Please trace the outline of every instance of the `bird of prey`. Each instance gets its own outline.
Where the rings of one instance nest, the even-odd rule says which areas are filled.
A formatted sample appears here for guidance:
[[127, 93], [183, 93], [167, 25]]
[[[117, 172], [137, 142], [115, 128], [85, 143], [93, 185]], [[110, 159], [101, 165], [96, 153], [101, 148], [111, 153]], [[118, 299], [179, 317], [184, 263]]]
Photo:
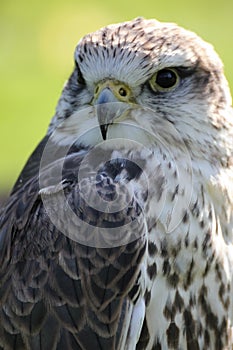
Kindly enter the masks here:
[[131, 21], [108, 26], [84, 37], [76, 47], [74, 69], [63, 90], [46, 135], [32, 154], [21, 173], [1, 214], [0, 225], [0, 350], [97, 349], [103, 350], [231, 349], [233, 345], [233, 120], [231, 97], [221, 61], [212, 46], [193, 33], [173, 24], [138, 18]]

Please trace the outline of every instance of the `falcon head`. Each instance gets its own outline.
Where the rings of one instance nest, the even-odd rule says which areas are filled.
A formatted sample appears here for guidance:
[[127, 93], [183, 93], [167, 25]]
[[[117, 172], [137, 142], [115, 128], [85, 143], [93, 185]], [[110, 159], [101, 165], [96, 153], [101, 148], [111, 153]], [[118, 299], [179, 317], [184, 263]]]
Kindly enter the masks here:
[[[48, 132], [52, 133], [59, 125], [62, 136], [57, 138], [54, 142], [63, 143], [70, 142], [69, 135], [75, 136], [82, 145], [88, 147], [93, 146], [106, 139], [110, 138], [127, 137], [128, 129], [126, 130], [124, 121], [155, 133], [158, 121], [165, 121], [173, 126], [182, 139], [193, 158], [212, 160], [215, 163], [217, 158], [221, 164], [226, 164], [232, 151], [232, 137], [233, 123], [230, 94], [227, 82], [224, 76], [222, 63], [212, 46], [201, 39], [195, 34], [173, 24], [138, 18], [129, 22], [111, 25], [91, 34], [86, 35], [78, 44], [75, 51], [75, 68], [64, 88]], [[89, 111], [91, 107], [112, 106], [117, 103], [123, 107], [123, 111], [110, 107], [102, 112], [100, 116], [83, 111]], [[128, 108], [153, 110], [153, 118], [151, 113], [123, 113]], [[89, 136], [81, 137], [84, 133], [91, 129], [95, 130]], [[66, 129], [61, 122], [73, 120]], [[136, 138], [137, 142], [141, 140], [143, 132], [139, 132]], [[80, 116], [79, 120], [71, 118], [80, 111]]]

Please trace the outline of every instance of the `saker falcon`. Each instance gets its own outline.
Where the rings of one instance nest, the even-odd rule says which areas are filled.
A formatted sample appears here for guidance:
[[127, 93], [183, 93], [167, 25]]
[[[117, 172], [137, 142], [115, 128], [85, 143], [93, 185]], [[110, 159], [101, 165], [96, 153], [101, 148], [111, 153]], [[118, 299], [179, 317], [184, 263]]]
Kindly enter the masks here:
[[173, 24], [138, 18], [132, 21], [108, 26], [84, 37], [75, 49], [75, 67], [64, 88], [46, 135], [32, 154], [21, 173], [1, 214], [0, 225], [0, 349], [8, 350], [95, 349], [107, 350], [176, 349], [231, 349], [233, 344], [232, 325], [233, 319], [233, 118], [230, 93], [221, 62], [213, 48], [194, 34]]

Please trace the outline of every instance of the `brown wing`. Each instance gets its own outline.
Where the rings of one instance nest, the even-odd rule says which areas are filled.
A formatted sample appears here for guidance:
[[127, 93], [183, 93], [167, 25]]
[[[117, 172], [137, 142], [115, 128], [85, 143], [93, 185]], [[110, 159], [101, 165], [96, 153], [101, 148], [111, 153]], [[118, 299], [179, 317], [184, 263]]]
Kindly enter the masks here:
[[[1, 217], [0, 232], [0, 349], [31, 349], [35, 350], [58, 349], [124, 349], [132, 308], [140, 293], [140, 264], [146, 249], [144, 224], [141, 218], [141, 209], [134, 197], [133, 199], [117, 213], [105, 213], [89, 206], [82, 198], [76, 174], [83, 156], [74, 153], [68, 157], [64, 165], [62, 184], [47, 187], [40, 192], [38, 176], [31, 178], [10, 197]], [[77, 235], [91, 235], [83, 223], [88, 223], [88, 227], [92, 226], [94, 235], [97, 226], [99, 231], [118, 227], [124, 237], [130, 229], [141, 234], [123, 245], [105, 248], [88, 246], [70, 238], [62, 232], [69, 232], [69, 219], [58, 198], [62, 186], [68, 204], [79, 219], [80, 224], [75, 226]], [[100, 171], [96, 179], [96, 185], [101, 196], [107, 200], [119, 191], [118, 184], [114, 179], [122, 166], [112, 164]], [[52, 199], [59, 216], [61, 230], [54, 225], [46, 211], [42, 197], [43, 193]], [[45, 178], [52, 179], [56, 162], [44, 170]], [[84, 186], [87, 193], [93, 185], [87, 175]], [[124, 163], [125, 169], [132, 173], [131, 165]], [[130, 222], [131, 226], [125, 225]]]

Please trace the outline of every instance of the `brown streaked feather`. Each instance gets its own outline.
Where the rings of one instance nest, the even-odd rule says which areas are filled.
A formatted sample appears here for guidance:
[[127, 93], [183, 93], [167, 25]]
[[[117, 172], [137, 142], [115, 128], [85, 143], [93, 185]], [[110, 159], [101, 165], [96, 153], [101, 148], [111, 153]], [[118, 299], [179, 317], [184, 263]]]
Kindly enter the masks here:
[[[120, 340], [123, 327], [118, 321], [124, 319], [125, 303], [134, 303], [129, 295], [139, 272], [139, 264], [145, 252], [145, 243], [143, 230], [141, 238], [123, 246], [112, 248], [99, 248], [84, 246], [70, 239], [56, 229], [50, 222], [39, 193], [38, 177], [31, 178], [11, 196], [5, 208], [1, 221], [1, 272], [0, 293], [0, 323], [1, 345], [11, 348], [10, 342], [13, 338], [16, 345], [15, 350], [21, 347], [36, 349], [50, 349], [61, 348], [62, 344], [79, 349], [93, 349], [94, 344], [99, 349], [115, 349]], [[66, 180], [65, 193], [71, 206], [78, 213], [83, 202], [79, 200], [78, 195], [79, 190], [78, 185], [74, 180], [74, 163], [77, 170], [82, 159], [78, 154], [68, 155], [63, 174], [63, 181]], [[103, 213], [91, 210], [92, 220], [101, 224], [101, 214], [107, 227], [107, 219], [111, 221], [111, 213], [107, 215]], [[51, 175], [57, 165], [56, 161], [44, 170], [51, 185]], [[136, 202], [130, 203], [132, 214], [135, 207], [134, 217], [140, 215]], [[126, 209], [117, 215], [125, 221]], [[104, 196], [105, 187], [98, 183], [99, 188]], [[104, 168], [106, 177], [108, 169]], [[114, 180], [109, 176], [109, 182]]]

